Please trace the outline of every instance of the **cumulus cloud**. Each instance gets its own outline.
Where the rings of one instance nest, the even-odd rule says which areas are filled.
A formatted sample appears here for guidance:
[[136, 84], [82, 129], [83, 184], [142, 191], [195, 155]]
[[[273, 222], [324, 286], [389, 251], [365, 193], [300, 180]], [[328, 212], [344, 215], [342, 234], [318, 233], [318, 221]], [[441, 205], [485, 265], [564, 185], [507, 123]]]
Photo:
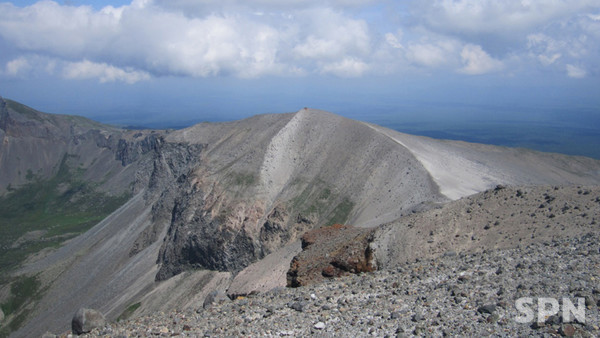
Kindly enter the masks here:
[[523, 65], [532, 60], [545, 67], [560, 68], [569, 63], [574, 64], [598, 64], [592, 58], [598, 59], [600, 47], [600, 23], [596, 19], [600, 10], [600, 3], [596, 0], [508, 0], [504, 1], [486, 0], [424, 0], [412, 3], [411, 13], [421, 30], [453, 38], [467, 45], [479, 45], [487, 56], [469, 46], [461, 52], [461, 57], [466, 64], [461, 70], [464, 74], [478, 74], [480, 70], [487, 69], [493, 70], [498, 68], [503, 59], [512, 63], [516, 60]]
[[99, 79], [101, 83], [120, 81], [132, 84], [139, 81], [149, 79], [150, 75], [144, 72], [127, 69], [122, 69], [103, 63], [94, 63], [87, 60], [80, 62], [76, 62], [67, 64], [64, 69], [64, 77], [71, 79], [88, 79], [95, 78]]
[[31, 66], [26, 58], [22, 57], [9, 61], [6, 65], [6, 74], [10, 75], [11, 76], [17, 76], [18, 74], [28, 70], [32, 67]]
[[346, 58], [340, 61], [331, 63], [324, 65], [322, 69], [323, 73], [330, 73], [340, 77], [358, 77], [363, 75], [367, 71], [369, 67], [367, 64], [360, 60], [352, 58]]
[[456, 42], [451, 40], [440, 40], [433, 42], [422, 42], [410, 44], [407, 50], [407, 58], [416, 64], [428, 67], [438, 67], [447, 64], [453, 63], [458, 47]]
[[501, 1], [491, 0], [422, 0], [414, 7], [415, 15], [421, 18], [423, 23], [440, 30], [472, 34], [487, 34], [492, 33], [502, 35], [532, 30], [558, 19], [567, 18], [591, 7], [599, 7], [597, 0], [505, 0]]
[[[306, 8], [290, 14], [271, 15], [266, 19], [261, 15], [235, 11], [219, 13], [213, 11], [201, 17], [188, 17], [181, 12], [164, 10], [164, 1], [136, 0], [131, 5], [118, 8], [107, 7], [97, 11], [88, 6], [73, 7], [60, 5], [52, 1], [42, 1], [23, 9], [9, 4], [0, 4], [0, 36], [20, 50], [30, 53], [40, 53], [65, 60], [78, 61], [89, 69], [91, 64], [112, 65], [110, 73], [115, 69], [136, 69], [140, 72], [156, 75], [175, 75], [200, 77], [226, 75], [245, 77], [256, 77], [266, 75], [291, 75], [309, 72], [331, 72], [334, 67], [349, 63], [346, 59], [360, 58], [370, 52], [370, 36], [368, 26], [364, 21], [326, 7]], [[169, 7], [185, 6], [208, 7], [212, 2], [175, 1]], [[365, 1], [342, 1], [342, 3], [359, 5]], [[128, 76], [115, 76], [116, 79], [132, 79]], [[106, 74], [97, 70], [86, 74]], [[299, 1], [298, 3], [317, 3], [313, 1]]]
[[469, 44], [461, 50], [461, 57], [464, 64], [464, 67], [460, 69], [460, 72], [472, 75], [478, 75], [500, 70], [503, 66], [502, 62], [496, 60], [488, 55], [480, 46]]
[[[4, 67], [3, 75], [25, 74], [36, 71], [53, 72], [72, 79], [95, 78], [102, 82], [117, 81], [133, 83], [153, 77], [168, 76], [208, 77], [227, 76], [250, 78], [265, 76], [301, 76], [307, 74], [332, 74], [345, 77], [419, 70], [456, 71], [469, 76], [493, 72], [518, 62], [536, 62], [545, 67], [568, 69], [567, 64], [590, 70], [586, 75], [593, 74], [600, 58], [600, 4], [595, 0], [509, 0], [500, 2], [491, 0], [410, 0], [407, 5], [390, 4], [382, 0], [222, 0], [134, 0], [126, 6], [97, 9], [90, 6], [66, 6], [50, 0], [42, 0], [30, 6], [19, 7], [9, 3], [0, 3], [0, 45], [10, 47], [0, 59]], [[382, 10], [392, 10], [395, 5], [398, 11], [389, 16], [383, 15]], [[401, 20], [379, 22], [395, 15]], [[36, 57], [46, 62], [31, 62]]]

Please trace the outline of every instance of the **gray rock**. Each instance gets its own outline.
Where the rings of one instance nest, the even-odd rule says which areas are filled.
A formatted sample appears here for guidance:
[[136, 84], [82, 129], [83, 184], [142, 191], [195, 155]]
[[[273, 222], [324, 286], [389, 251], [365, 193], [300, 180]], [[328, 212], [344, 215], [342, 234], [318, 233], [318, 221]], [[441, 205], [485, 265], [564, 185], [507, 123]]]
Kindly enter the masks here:
[[324, 329], [326, 325], [322, 322], [319, 322], [314, 325], [314, 327], [315, 329], [320, 330]]
[[301, 302], [293, 302], [289, 307], [299, 312], [303, 312], [305, 305], [305, 303]]
[[218, 304], [230, 301], [229, 297], [227, 295], [224, 291], [220, 290], [217, 290], [210, 292], [206, 297], [203, 303], [203, 308], [205, 309], [210, 307], [215, 304]]
[[93, 329], [98, 328], [106, 324], [106, 320], [102, 314], [96, 310], [92, 309], [80, 308], [75, 314], [72, 320], [72, 332], [78, 335], [91, 332]]
[[478, 308], [477, 310], [479, 313], [483, 313], [492, 314], [496, 311], [496, 305], [492, 304], [487, 304]]
[[413, 315], [412, 320], [414, 322], [416, 322], [425, 320], [425, 318], [422, 314], [416, 313], [418, 314]]
[[5, 317], [4, 313], [3, 312], [1, 308], [0, 311], [0, 324], [1, 324]]

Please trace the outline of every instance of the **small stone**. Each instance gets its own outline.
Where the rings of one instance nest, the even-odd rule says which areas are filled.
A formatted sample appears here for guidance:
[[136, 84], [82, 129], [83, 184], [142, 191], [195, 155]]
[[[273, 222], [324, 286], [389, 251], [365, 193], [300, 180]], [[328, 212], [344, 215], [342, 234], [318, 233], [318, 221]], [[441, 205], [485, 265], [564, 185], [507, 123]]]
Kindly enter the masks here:
[[561, 335], [568, 337], [572, 337], [575, 333], [575, 328], [574, 326], [569, 324], [566, 324], [562, 326], [560, 330]]
[[326, 325], [322, 322], [319, 322], [314, 325], [314, 327], [315, 329], [320, 330], [324, 329]]
[[183, 331], [191, 331], [191, 327], [189, 325], [185, 324], [184, 326], [183, 324]]
[[414, 316], [413, 314], [412, 321], [415, 322], [421, 321], [425, 320], [425, 318], [422, 314], [415, 314]]
[[305, 307], [304, 303], [300, 302], [293, 302], [289, 307], [299, 312], [303, 312]]
[[499, 318], [499, 317], [496, 313], [492, 314], [486, 318], [486, 320], [488, 323], [492, 323], [492, 324], [497, 322]]
[[483, 314], [484, 313], [493, 314], [496, 310], [496, 305], [492, 304], [487, 304], [478, 308], [477, 311], [478, 312]]

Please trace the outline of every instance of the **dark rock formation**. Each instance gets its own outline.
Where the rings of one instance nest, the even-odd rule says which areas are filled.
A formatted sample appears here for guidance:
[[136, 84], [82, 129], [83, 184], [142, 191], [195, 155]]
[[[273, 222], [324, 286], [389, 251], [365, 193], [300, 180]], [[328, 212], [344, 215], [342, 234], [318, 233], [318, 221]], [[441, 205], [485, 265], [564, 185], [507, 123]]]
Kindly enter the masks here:
[[91, 332], [93, 329], [98, 328], [106, 324], [106, 321], [103, 315], [99, 312], [93, 309], [80, 308], [73, 317], [72, 322], [72, 333], [79, 335]]
[[359, 228], [338, 224], [328, 227], [324, 227], [307, 232], [302, 237], [302, 245], [303, 251], [292, 260], [287, 276], [287, 283], [291, 288], [316, 283], [326, 278], [337, 277], [354, 273], [369, 272], [377, 270], [369, 244], [372, 240], [373, 229]]

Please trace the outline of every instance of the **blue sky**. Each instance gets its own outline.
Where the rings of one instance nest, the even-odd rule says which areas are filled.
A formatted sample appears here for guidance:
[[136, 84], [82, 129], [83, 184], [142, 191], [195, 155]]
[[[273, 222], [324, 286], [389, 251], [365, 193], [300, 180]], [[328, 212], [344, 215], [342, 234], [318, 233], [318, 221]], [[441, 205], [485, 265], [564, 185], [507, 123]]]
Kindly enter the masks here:
[[543, 119], [558, 114], [600, 114], [600, 0], [416, 0], [396, 1], [374, 0], [234, 0], [28, 1], [0, 2], [0, 95], [21, 101], [41, 110], [57, 113], [80, 114], [115, 123], [175, 122], [234, 119], [258, 113], [289, 112], [306, 106], [324, 109], [363, 120], [465, 118]]

